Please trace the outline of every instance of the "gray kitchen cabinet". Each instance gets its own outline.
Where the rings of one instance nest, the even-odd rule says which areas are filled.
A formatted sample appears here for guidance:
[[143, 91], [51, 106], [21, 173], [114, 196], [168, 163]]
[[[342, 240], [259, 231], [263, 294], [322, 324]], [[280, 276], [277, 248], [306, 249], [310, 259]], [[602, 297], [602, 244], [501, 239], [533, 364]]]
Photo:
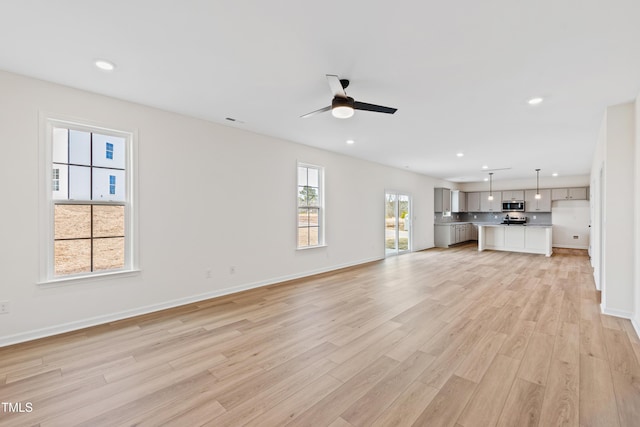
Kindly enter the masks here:
[[451, 190], [447, 188], [434, 188], [434, 212], [451, 213]]
[[502, 212], [502, 193], [494, 191], [493, 193], [493, 201], [488, 200], [490, 192], [480, 192], [480, 212]]
[[587, 187], [580, 187], [578, 188], [557, 188], [551, 189], [552, 193], [551, 197], [553, 201], [562, 200], [588, 200], [588, 194]]
[[442, 247], [446, 248], [453, 245], [471, 240], [470, 236], [472, 224], [461, 224], [452, 223], [448, 224], [435, 224], [434, 242], [436, 247]]
[[475, 224], [469, 224], [468, 239], [469, 240], [473, 240], [477, 241], [478, 239], [478, 226]]
[[502, 191], [502, 200], [505, 201], [521, 201], [525, 200], [525, 191], [523, 190], [511, 190], [507, 191]]
[[435, 228], [434, 237], [434, 243], [436, 247], [447, 248], [455, 242], [455, 227], [451, 224], [437, 224], [433, 227]]
[[451, 190], [451, 211], [455, 213], [460, 213], [467, 212], [466, 203], [466, 193], [458, 190]]
[[472, 225], [470, 224], [461, 224], [457, 226], [458, 230], [458, 243], [465, 242], [470, 239], [469, 238], [469, 225]]
[[540, 199], [535, 199], [536, 190], [525, 190], [525, 208], [526, 212], [551, 212], [551, 193], [552, 193], [550, 189], [542, 189], [539, 190], [541, 197]]
[[480, 197], [480, 192], [468, 192], [467, 195], [467, 212], [480, 212], [481, 210]]
[[588, 200], [588, 187], [581, 187], [579, 188], [569, 188], [568, 191], [569, 199], [578, 200]]

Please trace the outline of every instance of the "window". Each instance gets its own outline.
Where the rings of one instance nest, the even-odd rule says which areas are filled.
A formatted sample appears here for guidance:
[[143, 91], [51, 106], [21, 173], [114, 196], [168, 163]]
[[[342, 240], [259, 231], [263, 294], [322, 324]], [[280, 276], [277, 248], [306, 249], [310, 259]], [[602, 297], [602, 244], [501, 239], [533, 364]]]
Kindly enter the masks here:
[[112, 160], [113, 160], [114, 147], [112, 143], [106, 142], [106, 158]]
[[109, 194], [111, 195], [115, 195], [116, 193], [116, 176], [112, 175], [110, 175], [109, 178]]
[[133, 270], [132, 207], [132, 135], [128, 133], [90, 127], [78, 124], [47, 119], [46, 167], [50, 169], [48, 176], [53, 176], [51, 187], [45, 190], [47, 205], [47, 239], [43, 265], [43, 281], [54, 281], [67, 278], [83, 277], [119, 271], [129, 271]]
[[52, 172], [53, 172], [52, 177], [53, 178], [52, 187], [53, 191], [55, 192], [59, 191], [60, 187], [60, 185], [59, 168], [54, 168]]
[[323, 215], [323, 195], [322, 191], [323, 175], [323, 169], [318, 166], [303, 164], [298, 164], [298, 184], [297, 189], [298, 211], [298, 248], [304, 248], [321, 246], [324, 244]]

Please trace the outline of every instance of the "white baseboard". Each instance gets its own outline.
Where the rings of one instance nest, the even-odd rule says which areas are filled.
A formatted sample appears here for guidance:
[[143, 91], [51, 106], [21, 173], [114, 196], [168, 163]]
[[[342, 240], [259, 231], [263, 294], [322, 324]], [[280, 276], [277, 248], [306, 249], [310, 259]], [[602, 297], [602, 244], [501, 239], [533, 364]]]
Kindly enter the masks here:
[[588, 250], [589, 248], [589, 246], [579, 245], [566, 245], [556, 244], [552, 244], [552, 247], [556, 248], [573, 249]]
[[593, 272], [593, 276], [596, 289], [596, 290], [601, 291], [599, 280], [596, 274], [596, 273], [595, 269]]
[[632, 318], [631, 321], [636, 333], [637, 337], [639, 337], [640, 339], [640, 323], [637, 322], [635, 318]]
[[623, 318], [627, 319], [632, 320], [633, 316], [633, 313], [622, 310], [605, 308], [601, 303], [601, 310], [602, 314], [610, 315], [611, 316]]
[[0, 337], [0, 347], [7, 346], [91, 327], [171, 308], [257, 288], [337, 270], [384, 259], [376, 257], [351, 263], [342, 264], [291, 275], [282, 276], [262, 281], [239, 285], [197, 295], [191, 296], [133, 309], [89, 318], [12, 335]]

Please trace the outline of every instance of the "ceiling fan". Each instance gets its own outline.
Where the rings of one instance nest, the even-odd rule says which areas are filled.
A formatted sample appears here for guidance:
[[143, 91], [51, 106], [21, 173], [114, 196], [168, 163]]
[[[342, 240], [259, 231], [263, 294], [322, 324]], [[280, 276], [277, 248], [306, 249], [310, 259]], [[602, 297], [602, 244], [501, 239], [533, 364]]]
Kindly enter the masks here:
[[346, 95], [345, 89], [349, 86], [350, 81], [346, 79], [341, 79], [336, 75], [327, 74], [326, 76], [331, 90], [334, 96], [331, 105], [308, 113], [301, 116], [301, 118], [306, 118], [324, 112], [331, 110], [333, 116], [337, 118], [348, 118], [354, 115], [354, 110], [362, 110], [389, 114], [393, 114], [398, 110], [395, 108], [388, 107], [356, 101], [353, 98]]

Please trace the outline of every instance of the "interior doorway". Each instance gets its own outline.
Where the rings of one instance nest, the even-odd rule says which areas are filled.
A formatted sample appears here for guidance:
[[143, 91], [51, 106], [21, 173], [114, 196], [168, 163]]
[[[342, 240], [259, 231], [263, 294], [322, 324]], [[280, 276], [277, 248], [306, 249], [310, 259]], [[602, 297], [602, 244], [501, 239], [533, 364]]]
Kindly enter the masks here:
[[411, 229], [412, 225], [411, 218], [411, 196], [397, 192], [386, 191], [385, 195], [385, 256], [391, 256], [411, 251]]

